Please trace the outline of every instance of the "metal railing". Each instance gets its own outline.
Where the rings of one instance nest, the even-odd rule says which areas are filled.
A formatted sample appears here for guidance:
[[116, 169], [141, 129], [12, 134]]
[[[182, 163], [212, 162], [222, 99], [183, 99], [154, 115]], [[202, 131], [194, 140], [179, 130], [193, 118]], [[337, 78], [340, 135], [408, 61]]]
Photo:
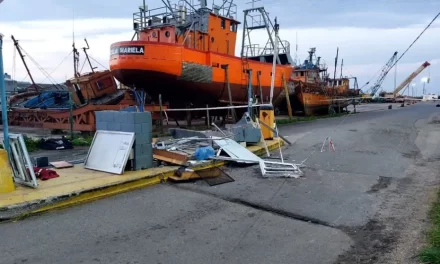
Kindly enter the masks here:
[[[262, 47], [261, 48], [259, 44], [253, 44], [249, 45], [246, 45], [245, 48], [244, 56], [246, 57], [265, 56], [269, 55], [273, 55], [275, 51], [273, 47], [265, 47], [267, 48]], [[290, 43], [287, 41], [280, 41], [278, 44], [278, 54], [290, 54]]]
[[[178, 5], [174, 4], [163, 6], [158, 8], [150, 9], [145, 5], [145, 11], [141, 5], [140, 10], [141, 11], [133, 13], [133, 23], [135, 31], [140, 31], [144, 29], [162, 25], [182, 25], [190, 23], [197, 17], [200, 15], [200, 11], [201, 6], [200, 3], [194, 4], [187, 1], [179, 1]], [[224, 0], [221, 5], [212, 4], [212, 11], [216, 14], [230, 18], [236, 16], [237, 12], [237, 6], [231, 2], [233, 0]]]

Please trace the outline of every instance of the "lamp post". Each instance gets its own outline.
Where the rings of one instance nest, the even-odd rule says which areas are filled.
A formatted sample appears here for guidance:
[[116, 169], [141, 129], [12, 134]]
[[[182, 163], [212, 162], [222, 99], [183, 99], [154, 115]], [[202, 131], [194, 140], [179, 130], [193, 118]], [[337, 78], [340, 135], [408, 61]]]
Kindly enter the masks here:
[[421, 81], [423, 84], [422, 95], [424, 95], [426, 93], [425, 88], [425, 86], [429, 79], [426, 77], [425, 77], [421, 79]]
[[[3, 36], [0, 32], [0, 81], [1, 103], [2, 114], [3, 132], [4, 144], [4, 148], [9, 154], [9, 145], [8, 124], [7, 109], [6, 90], [4, 78], [3, 61], [2, 51], [3, 41]], [[2, 0], [0, 0], [1, 4]]]

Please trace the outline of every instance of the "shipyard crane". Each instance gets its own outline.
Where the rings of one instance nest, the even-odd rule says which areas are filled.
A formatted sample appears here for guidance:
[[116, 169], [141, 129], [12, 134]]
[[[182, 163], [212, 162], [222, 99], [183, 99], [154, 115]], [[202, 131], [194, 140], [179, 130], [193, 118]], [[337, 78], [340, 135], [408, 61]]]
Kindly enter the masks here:
[[409, 84], [410, 84], [412, 80], [420, 74], [423, 70], [429, 66], [430, 66], [430, 63], [426, 61], [415, 71], [408, 76], [399, 86], [397, 86], [393, 92], [393, 97], [396, 98], [398, 92], [399, 92], [405, 87]]
[[397, 54], [398, 52], [396, 51], [382, 69], [380, 74], [374, 85], [369, 90], [371, 91], [370, 94], [371, 97], [374, 97], [377, 92], [380, 88], [382, 84], [388, 73], [395, 64], [396, 58], [397, 58]]

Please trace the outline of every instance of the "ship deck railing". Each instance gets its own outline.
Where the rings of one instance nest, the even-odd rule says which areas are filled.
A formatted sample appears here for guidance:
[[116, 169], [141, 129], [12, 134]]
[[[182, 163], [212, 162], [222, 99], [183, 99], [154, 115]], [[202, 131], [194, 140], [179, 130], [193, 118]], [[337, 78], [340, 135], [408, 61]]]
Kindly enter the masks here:
[[[144, 11], [141, 6], [138, 12], [133, 13], [133, 23], [136, 30], [141, 30], [160, 25], [168, 24], [173, 25], [183, 25], [189, 22], [199, 15], [199, 11], [201, 7], [201, 3], [189, 5], [188, 2], [180, 2], [179, 6], [171, 3], [170, 7], [164, 6], [156, 8], [150, 9], [146, 6]], [[237, 11], [237, 7], [232, 0], [227, 0], [220, 5], [217, 5], [213, 2], [211, 11], [218, 15], [230, 18], [236, 17]]]
[[[262, 47], [258, 44], [251, 44], [245, 46], [244, 56], [246, 57], [265, 56], [269, 55], [273, 55], [275, 52], [273, 47]], [[289, 42], [284, 40], [278, 43], [278, 54], [290, 54], [290, 44]]]

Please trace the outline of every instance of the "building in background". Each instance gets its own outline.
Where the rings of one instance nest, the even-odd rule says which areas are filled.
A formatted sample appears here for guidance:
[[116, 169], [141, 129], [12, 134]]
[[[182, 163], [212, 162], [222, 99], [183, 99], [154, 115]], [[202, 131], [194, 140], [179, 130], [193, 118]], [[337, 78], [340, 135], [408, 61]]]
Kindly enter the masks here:
[[438, 94], [424, 94], [423, 97], [422, 101], [435, 101], [439, 99], [439, 98]]

